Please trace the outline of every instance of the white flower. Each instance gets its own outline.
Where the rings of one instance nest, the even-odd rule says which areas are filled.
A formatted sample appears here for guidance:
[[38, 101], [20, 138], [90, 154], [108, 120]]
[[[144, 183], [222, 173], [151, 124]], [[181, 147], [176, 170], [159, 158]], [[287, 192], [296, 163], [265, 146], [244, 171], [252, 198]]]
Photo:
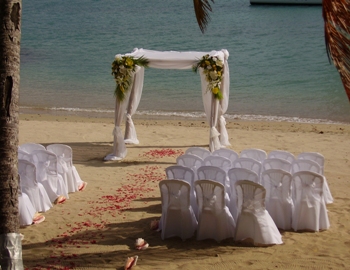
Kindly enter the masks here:
[[216, 65], [220, 67], [222, 67], [223, 66], [223, 62], [222, 61], [218, 59], [216, 62]]
[[115, 57], [116, 60], [121, 60], [122, 56], [121, 54], [117, 54]]
[[209, 74], [211, 79], [214, 80], [216, 80], [218, 77], [218, 75], [216, 71], [211, 71]]

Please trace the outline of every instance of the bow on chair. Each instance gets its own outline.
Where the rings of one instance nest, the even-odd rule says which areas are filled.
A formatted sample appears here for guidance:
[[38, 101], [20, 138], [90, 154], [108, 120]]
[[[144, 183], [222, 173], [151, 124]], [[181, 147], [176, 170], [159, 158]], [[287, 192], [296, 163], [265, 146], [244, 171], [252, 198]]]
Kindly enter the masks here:
[[216, 195], [214, 195], [209, 197], [203, 196], [203, 209], [207, 210], [211, 210], [213, 209], [213, 205], [215, 205], [217, 199]]
[[302, 189], [303, 187], [303, 193], [302, 201], [305, 201], [307, 204], [308, 208], [312, 208], [313, 206], [313, 205], [310, 200], [311, 198], [316, 201], [320, 201], [320, 198], [316, 195], [318, 194], [314, 194], [314, 190], [319, 190], [315, 188], [316, 186], [316, 184], [314, 182], [310, 184], [303, 184]]
[[261, 201], [259, 200], [252, 199], [248, 199], [244, 201], [242, 205], [242, 211], [250, 213], [255, 214], [261, 213], [264, 209], [262, 206]]
[[68, 172], [68, 168], [65, 158], [64, 154], [60, 155], [58, 155], [57, 158], [58, 165], [57, 167], [58, 173], [63, 174], [67, 173]]
[[176, 191], [178, 192], [170, 192], [169, 203], [169, 208], [173, 208], [173, 209], [177, 208], [175, 209], [181, 208], [181, 190]]

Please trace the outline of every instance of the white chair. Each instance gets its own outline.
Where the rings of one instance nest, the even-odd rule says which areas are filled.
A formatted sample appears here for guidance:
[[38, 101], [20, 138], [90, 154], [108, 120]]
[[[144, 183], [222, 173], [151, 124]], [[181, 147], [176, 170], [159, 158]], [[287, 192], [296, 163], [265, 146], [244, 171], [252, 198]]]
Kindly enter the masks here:
[[176, 161], [177, 165], [179, 165], [190, 168], [194, 171], [196, 178], [196, 173], [198, 168], [202, 165], [203, 159], [195, 155], [189, 154], [184, 154], [178, 157], [177, 157]]
[[260, 181], [259, 177], [257, 173], [249, 169], [245, 168], [232, 168], [227, 172], [230, 183], [230, 204], [229, 208], [235, 220], [237, 219], [238, 212], [237, 211], [237, 200], [236, 189], [235, 185], [237, 181], [242, 180], [248, 180], [257, 183]]
[[37, 212], [46, 212], [53, 206], [46, 190], [42, 184], [37, 181], [36, 176], [36, 168], [34, 164], [29, 161], [18, 159], [18, 171], [20, 178], [20, 183], [21, 189], [23, 193], [27, 194], [34, 207]]
[[159, 181], [159, 186], [161, 195], [162, 209], [162, 215], [160, 223], [161, 233], [161, 237], [164, 241], [164, 239], [177, 236], [181, 238], [183, 241], [193, 236], [197, 228], [198, 223], [190, 203], [190, 192], [191, 188], [188, 182], [181, 180], [171, 179]]
[[47, 150], [56, 154], [58, 163], [58, 172], [63, 178], [65, 182], [69, 192], [75, 192], [81, 190], [86, 183], [82, 181], [77, 171], [75, 166], [73, 164], [73, 152], [71, 147], [67, 145], [61, 144], [51, 144], [46, 147]]
[[291, 172], [292, 165], [291, 164], [288, 160], [279, 158], [266, 158], [262, 163], [262, 171], [270, 169], [280, 169], [289, 172]]
[[183, 180], [189, 183], [191, 187], [190, 196], [190, 201], [192, 208], [196, 215], [197, 218], [198, 216], [198, 210], [196, 198], [194, 189], [194, 185], [195, 175], [192, 169], [190, 168], [179, 165], [174, 165], [166, 168], [165, 170], [167, 178], [168, 179], [174, 179]]
[[27, 194], [23, 193], [24, 192], [19, 192], [18, 198], [19, 222], [20, 226], [27, 226], [32, 224], [34, 216], [36, 213], [37, 212]]
[[267, 154], [264, 150], [260, 149], [253, 148], [249, 149], [245, 149], [241, 151], [239, 156], [241, 157], [245, 157], [252, 158], [260, 162], [267, 158]]
[[269, 152], [267, 158], [277, 158], [286, 160], [290, 162], [290, 163], [294, 161], [295, 160], [295, 156], [291, 153], [287, 151], [279, 150], [274, 150]]
[[319, 153], [315, 152], [301, 152], [297, 157], [298, 160], [310, 160], [316, 162], [320, 166], [321, 170], [320, 175], [321, 173], [324, 177], [324, 192], [325, 200], [327, 204], [333, 203], [333, 201], [334, 201], [326, 178], [324, 175], [324, 167], [325, 159], [323, 155]]
[[327, 212], [326, 205], [323, 193], [324, 177], [321, 175], [314, 172], [308, 171], [301, 171], [293, 174], [293, 187], [295, 191], [295, 195], [294, 202], [295, 206], [292, 223], [292, 228], [296, 231], [315, 231], [324, 230], [328, 229], [330, 225]]
[[233, 168], [245, 168], [255, 172], [259, 177], [259, 183], [260, 181], [260, 177], [262, 169], [262, 163], [252, 158], [242, 157], [240, 157], [233, 162], [232, 167]]
[[213, 239], [219, 242], [225, 239], [229, 238], [233, 238], [234, 234], [235, 226], [235, 222], [228, 208], [225, 204], [225, 190], [224, 185], [215, 181], [209, 180], [197, 180], [195, 183], [195, 187], [197, 198], [199, 213], [198, 225], [197, 234], [197, 240], [209, 239]]
[[215, 156], [219, 156], [228, 158], [231, 162], [231, 163], [239, 157], [239, 154], [233, 150], [231, 149], [225, 148], [221, 148], [212, 152], [212, 155]]
[[231, 161], [227, 158], [219, 156], [214, 156], [212, 155], [205, 158], [202, 163], [202, 166], [214, 166], [218, 167], [222, 169], [226, 172], [230, 169], [232, 165]]
[[323, 155], [319, 153], [315, 152], [301, 152], [297, 157], [297, 159], [302, 159], [311, 160], [316, 162], [320, 165], [321, 169], [321, 174], [324, 174], [324, 167], [325, 159]]
[[68, 193], [68, 189], [65, 183], [63, 178], [58, 174], [57, 169], [57, 156], [53, 153], [49, 151], [45, 150], [36, 150], [32, 152], [33, 160], [34, 165], [35, 163], [36, 169], [37, 181], [43, 184], [51, 201], [51, 202], [55, 202], [60, 196], [64, 196], [67, 200], [69, 198]]
[[266, 191], [264, 187], [251, 181], [241, 180], [236, 183], [236, 189], [238, 201], [238, 216], [235, 235], [235, 241], [251, 243], [256, 246], [264, 246], [278, 244], [282, 244], [282, 237], [277, 227], [265, 207], [265, 201]]
[[30, 162], [32, 161], [32, 157], [31, 154], [30, 154], [27, 152], [23, 150], [18, 147], [18, 159], [30, 161]]
[[291, 165], [291, 172], [292, 174], [300, 171], [310, 171], [322, 174], [322, 171], [320, 165], [316, 162], [312, 160], [302, 159], [296, 159]]
[[266, 190], [266, 208], [276, 225], [280, 229], [287, 230], [291, 229], [294, 206], [292, 195], [292, 175], [288, 172], [284, 170], [280, 169], [269, 169], [262, 172], [261, 179], [262, 184]]
[[37, 143], [27, 143], [19, 145], [19, 149], [20, 149], [30, 154], [34, 151], [37, 150], [46, 150], [45, 146], [42, 145]]
[[226, 205], [229, 206], [230, 204], [230, 186], [227, 174], [222, 168], [214, 166], [202, 166], [197, 169], [197, 179], [200, 180], [212, 180], [221, 183], [225, 188], [225, 197]]
[[188, 148], [185, 152], [185, 154], [189, 154], [196, 155], [203, 159], [206, 158], [206, 157], [211, 155], [211, 153], [208, 149], [201, 147], [192, 147]]

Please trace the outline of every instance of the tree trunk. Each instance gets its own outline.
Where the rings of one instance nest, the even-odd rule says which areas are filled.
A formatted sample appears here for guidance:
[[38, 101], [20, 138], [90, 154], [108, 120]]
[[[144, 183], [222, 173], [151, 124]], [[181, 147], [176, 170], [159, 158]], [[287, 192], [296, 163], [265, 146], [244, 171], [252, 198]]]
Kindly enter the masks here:
[[18, 191], [18, 177], [17, 160], [18, 138], [18, 126], [19, 120], [18, 116], [19, 84], [20, 78], [19, 74], [20, 66], [20, 49], [21, 27], [21, 12], [22, 4], [21, 0], [0, 0], [0, 105], [0, 236], [1, 270], [16, 269], [23, 269], [21, 246], [19, 230]]

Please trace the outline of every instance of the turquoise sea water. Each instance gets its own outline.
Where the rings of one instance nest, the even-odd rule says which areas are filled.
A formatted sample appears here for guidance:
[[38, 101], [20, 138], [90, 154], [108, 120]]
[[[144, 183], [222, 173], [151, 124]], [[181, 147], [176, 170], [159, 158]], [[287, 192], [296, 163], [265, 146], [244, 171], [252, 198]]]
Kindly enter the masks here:
[[[230, 100], [227, 119], [266, 119], [292, 121], [327, 122], [331, 121], [350, 123], [350, 106], [336, 69], [329, 63], [324, 44], [322, 6], [250, 6], [249, 0], [217, 0], [212, 6], [211, 21], [204, 35], [196, 23], [192, 0], [151, 0], [95, 0], [77, 1], [32, 0], [23, 2], [22, 27], [20, 104], [22, 112], [29, 110], [47, 110], [52, 113], [79, 113], [91, 115], [98, 113], [102, 116], [112, 117], [114, 108], [114, 81], [111, 75], [111, 64], [116, 54], [130, 53], [134, 48], [159, 50], [196, 51], [207, 51], [225, 49], [229, 50], [230, 79]], [[167, 70], [147, 69], [145, 73], [145, 85], [138, 113], [151, 117], [155, 115], [197, 117], [203, 116], [199, 75], [189, 70]]]

